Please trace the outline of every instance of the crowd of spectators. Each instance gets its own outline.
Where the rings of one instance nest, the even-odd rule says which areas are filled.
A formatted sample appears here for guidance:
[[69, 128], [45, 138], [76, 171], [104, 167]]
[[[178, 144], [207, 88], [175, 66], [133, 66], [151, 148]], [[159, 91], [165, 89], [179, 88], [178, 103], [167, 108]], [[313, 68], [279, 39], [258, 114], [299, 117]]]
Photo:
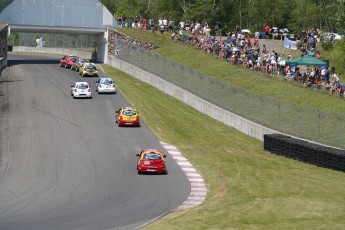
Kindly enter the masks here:
[[[160, 18], [157, 23], [152, 19], [147, 20], [134, 17], [130, 19], [122, 19], [118, 20], [120, 25], [128, 27], [125, 23], [132, 22], [131, 26], [134, 28], [140, 28], [144, 30], [150, 30], [154, 33], [157, 28], [162, 33], [169, 31], [173, 40], [182, 42], [198, 48], [204, 52], [210, 54], [219, 59], [254, 71], [261, 71], [267, 74], [275, 74], [280, 76], [284, 80], [296, 83], [304, 87], [314, 89], [322, 89], [329, 93], [343, 98], [345, 87], [340, 82], [334, 68], [330, 69], [323, 66], [308, 66], [305, 68], [296, 68], [286, 65], [286, 61], [293, 59], [292, 55], [289, 53], [286, 58], [282, 56], [274, 50], [268, 51], [265, 45], [259, 43], [266, 41], [263, 39], [273, 38], [277, 35], [270, 36], [272, 30], [267, 24], [262, 32], [256, 32], [252, 35], [249, 33], [242, 33], [239, 27], [232, 31], [226, 33], [226, 37], [221, 35], [217, 36], [210, 34], [211, 30], [207, 22], [200, 23], [191, 21], [180, 21], [176, 26], [173, 20], [164, 18]], [[309, 29], [296, 36], [296, 44], [301, 56], [309, 55], [321, 60], [321, 53], [316, 48], [317, 42], [320, 42], [320, 30]]]

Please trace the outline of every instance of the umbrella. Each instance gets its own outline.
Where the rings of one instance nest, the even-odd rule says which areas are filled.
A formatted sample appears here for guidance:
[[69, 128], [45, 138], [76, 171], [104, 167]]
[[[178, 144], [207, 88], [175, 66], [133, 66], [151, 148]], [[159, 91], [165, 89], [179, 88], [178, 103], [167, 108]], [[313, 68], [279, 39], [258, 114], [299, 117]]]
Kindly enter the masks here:
[[241, 32], [244, 33], [251, 33], [249, 29], [242, 29]]

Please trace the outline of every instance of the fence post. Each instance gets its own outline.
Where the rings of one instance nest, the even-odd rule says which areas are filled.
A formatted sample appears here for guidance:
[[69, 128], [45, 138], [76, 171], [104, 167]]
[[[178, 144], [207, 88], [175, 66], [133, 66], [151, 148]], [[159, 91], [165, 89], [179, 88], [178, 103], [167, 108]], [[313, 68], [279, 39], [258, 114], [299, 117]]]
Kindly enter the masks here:
[[281, 108], [281, 104], [278, 100], [278, 132], [280, 129], [280, 120]]
[[319, 109], [317, 109], [318, 117], [318, 142], [320, 142], [320, 126], [321, 120], [320, 122], [321, 116]]
[[261, 106], [261, 124], [264, 124], [264, 101], [263, 97], [260, 96]]
[[342, 144], [342, 137], [343, 139], [342, 135], [343, 123], [343, 116], [344, 115], [340, 114], [340, 138], [339, 136], [340, 140], [339, 141], [341, 149], [343, 147]]
[[249, 92], [248, 94], [245, 90], [245, 94], [247, 97], [248, 110], [248, 114], [250, 117], [250, 105]]
[[297, 104], [296, 104], [298, 108], [297, 109], [297, 135], [295, 136], [299, 137], [299, 124], [300, 120], [299, 122], [300, 118], [300, 112], [301, 110]]
[[237, 95], [237, 91], [235, 87], [234, 90], [234, 102], [235, 100], [234, 107], [235, 107], [234, 110], [236, 113], [237, 103], [237, 97], [236, 99]]
[[200, 96], [203, 97], [203, 75], [201, 72], [200, 75], [201, 82], [200, 89]]
[[224, 84], [222, 84], [221, 87], [221, 106], [224, 108], [226, 108], [225, 103], [224, 97], [225, 99], [224, 92]]

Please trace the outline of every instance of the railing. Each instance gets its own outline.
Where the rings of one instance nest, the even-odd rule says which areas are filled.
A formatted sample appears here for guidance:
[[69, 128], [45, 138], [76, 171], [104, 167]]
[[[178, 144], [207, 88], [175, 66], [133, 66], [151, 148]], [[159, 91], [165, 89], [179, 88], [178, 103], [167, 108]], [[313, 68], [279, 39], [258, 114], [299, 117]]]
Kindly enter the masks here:
[[117, 55], [116, 57], [155, 75], [196, 95], [210, 102], [231, 112], [254, 122], [283, 133], [328, 145], [341, 148], [345, 147], [343, 134], [344, 126], [344, 114], [324, 111], [313, 107], [280, 101], [276, 99], [256, 94], [230, 85], [223, 81], [216, 79], [192, 69], [182, 64], [170, 60], [165, 57], [150, 51], [139, 51], [137, 54]]

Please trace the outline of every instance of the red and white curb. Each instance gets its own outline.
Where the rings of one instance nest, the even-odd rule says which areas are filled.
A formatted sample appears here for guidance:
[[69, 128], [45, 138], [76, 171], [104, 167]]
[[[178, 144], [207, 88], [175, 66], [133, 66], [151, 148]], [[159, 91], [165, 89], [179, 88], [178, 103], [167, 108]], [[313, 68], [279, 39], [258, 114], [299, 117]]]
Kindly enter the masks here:
[[196, 206], [200, 205], [204, 201], [207, 194], [207, 188], [205, 183], [201, 175], [200, 174], [192, 165], [181, 153], [176, 147], [163, 142], [161, 142], [162, 145], [181, 168], [182, 170], [186, 175], [189, 181], [191, 186], [191, 190], [189, 195], [188, 197], [182, 204], [178, 206], [175, 210], [181, 210], [190, 208]]

